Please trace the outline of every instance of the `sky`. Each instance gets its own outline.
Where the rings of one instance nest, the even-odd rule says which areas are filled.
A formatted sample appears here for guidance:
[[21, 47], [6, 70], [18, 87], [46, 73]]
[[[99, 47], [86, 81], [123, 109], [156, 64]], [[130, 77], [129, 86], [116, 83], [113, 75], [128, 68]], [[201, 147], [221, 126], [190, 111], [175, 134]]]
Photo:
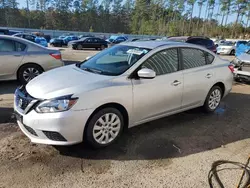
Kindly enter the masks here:
[[[196, 17], [194, 16], [198, 17], [199, 11], [199, 7], [197, 3], [196, 3], [194, 7], [193, 17]], [[234, 13], [235, 14], [230, 14], [228, 18], [228, 23], [231, 23], [235, 21], [236, 19], [236, 14]], [[22, 8], [26, 6], [25, 1], [26, 0], [17, 0], [17, 1], [19, 4], [19, 8]], [[201, 17], [204, 18], [205, 12], [206, 4], [204, 4], [202, 10]], [[214, 14], [216, 14], [218, 9], [218, 0], [216, 0], [216, 5], [214, 9]], [[219, 16], [219, 23], [221, 22], [221, 18], [223, 17]], [[246, 23], [246, 19], [244, 17], [243, 21]]]

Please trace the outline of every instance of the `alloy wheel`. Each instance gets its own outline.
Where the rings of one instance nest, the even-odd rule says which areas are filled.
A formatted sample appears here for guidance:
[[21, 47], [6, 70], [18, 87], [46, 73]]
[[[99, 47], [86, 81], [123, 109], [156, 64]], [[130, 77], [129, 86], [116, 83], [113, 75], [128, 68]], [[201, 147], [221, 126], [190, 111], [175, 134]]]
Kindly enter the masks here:
[[40, 72], [35, 68], [28, 68], [24, 70], [23, 73], [23, 77], [26, 82], [28, 82], [40, 74]]
[[211, 94], [208, 101], [209, 108], [212, 110], [216, 109], [220, 103], [221, 97], [221, 93], [219, 89], [215, 89]]
[[97, 143], [101, 144], [105, 144], [105, 145], [113, 141], [118, 135], [120, 131], [121, 127], [121, 121], [119, 117], [114, 113], [106, 113], [98, 119], [94, 125], [93, 130], [93, 137]]

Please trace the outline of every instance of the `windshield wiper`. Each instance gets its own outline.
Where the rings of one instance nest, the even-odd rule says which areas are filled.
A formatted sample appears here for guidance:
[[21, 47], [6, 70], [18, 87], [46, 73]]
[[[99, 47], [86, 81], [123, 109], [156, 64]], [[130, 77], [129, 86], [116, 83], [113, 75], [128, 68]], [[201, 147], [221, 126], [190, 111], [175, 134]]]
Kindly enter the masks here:
[[103, 71], [90, 68], [84, 67], [81, 69], [89, 72], [97, 73], [98, 74], [102, 74], [103, 72]]

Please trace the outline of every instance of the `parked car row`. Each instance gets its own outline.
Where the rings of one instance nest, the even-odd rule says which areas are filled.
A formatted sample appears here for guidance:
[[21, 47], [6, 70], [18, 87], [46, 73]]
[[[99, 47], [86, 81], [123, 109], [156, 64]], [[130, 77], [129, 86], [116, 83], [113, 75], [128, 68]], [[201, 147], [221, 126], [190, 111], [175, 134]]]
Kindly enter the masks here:
[[220, 40], [219, 42], [218, 40], [216, 44], [217, 48], [217, 52], [218, 54], [233, 55], [238, 56], [243, 53], [248, 49], [250, 48], [250, 41], [245, 40], [229, 41], [224, 40]]

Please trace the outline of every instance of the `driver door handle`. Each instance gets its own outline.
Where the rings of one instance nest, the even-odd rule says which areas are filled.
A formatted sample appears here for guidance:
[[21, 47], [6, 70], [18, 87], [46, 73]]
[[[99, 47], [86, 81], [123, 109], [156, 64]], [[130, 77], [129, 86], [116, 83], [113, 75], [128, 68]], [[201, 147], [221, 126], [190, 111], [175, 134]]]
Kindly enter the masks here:
[[177, 86], [182, 83], [177, 80], [176, 80], [170, 85]]

